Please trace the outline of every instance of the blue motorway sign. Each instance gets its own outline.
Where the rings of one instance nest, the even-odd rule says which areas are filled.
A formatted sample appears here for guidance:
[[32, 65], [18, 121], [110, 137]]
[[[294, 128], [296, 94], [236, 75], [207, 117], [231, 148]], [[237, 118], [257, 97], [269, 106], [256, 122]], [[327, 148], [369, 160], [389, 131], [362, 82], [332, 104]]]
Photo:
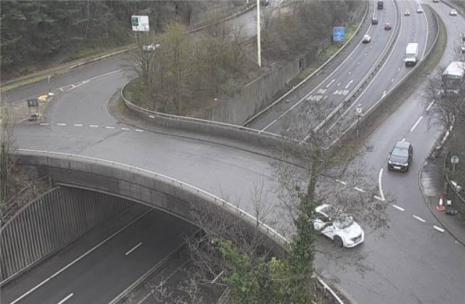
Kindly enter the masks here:
[[344, 42], [345, 40], [345, 32], [346, 28], [344, 27], [333, 27], [333, 41], [336, 42]]

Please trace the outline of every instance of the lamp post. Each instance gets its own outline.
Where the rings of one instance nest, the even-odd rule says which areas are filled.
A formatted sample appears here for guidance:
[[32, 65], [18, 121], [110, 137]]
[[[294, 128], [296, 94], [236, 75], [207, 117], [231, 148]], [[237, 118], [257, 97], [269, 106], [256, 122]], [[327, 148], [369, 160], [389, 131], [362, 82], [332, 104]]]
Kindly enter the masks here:
[[262, 0], [257, 0], [257, 58], [258, 66], [260, 67], [262, 66], [261, 59], [261, 27], [260, 8], [260, 1]]
[[359, 104], [356, 109], [357, 122], [356, 125], [356, 134], [358, 138], [359, 136], [359, 126], [360, 118], [362, 117], [363, 113], [363, 107], [362, 109], [361, 104]]

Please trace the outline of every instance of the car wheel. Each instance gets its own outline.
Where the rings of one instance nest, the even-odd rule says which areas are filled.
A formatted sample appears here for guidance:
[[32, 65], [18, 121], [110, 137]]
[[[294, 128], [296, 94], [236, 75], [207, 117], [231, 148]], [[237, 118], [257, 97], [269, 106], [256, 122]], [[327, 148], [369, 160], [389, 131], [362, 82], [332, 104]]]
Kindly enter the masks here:
[[338, 247], [343, 247], [343, 243], [342, 239], [338, 236], [335, 236], [333, 240], [337, 248]]

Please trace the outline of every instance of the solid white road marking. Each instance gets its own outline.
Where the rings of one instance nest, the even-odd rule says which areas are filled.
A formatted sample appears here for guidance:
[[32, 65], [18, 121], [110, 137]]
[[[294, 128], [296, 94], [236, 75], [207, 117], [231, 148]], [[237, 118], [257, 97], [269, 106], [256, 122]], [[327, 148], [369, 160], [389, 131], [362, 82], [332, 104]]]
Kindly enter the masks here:
[[90, 126], [89, 124], [89, 127], [93, 128], [97, 128], [100, 126], [91, 124]]
[[48, 123], [40, 123], [41, 126], [47, 126], [50, 124]]
[[72, 297], [74, 294], [75, 293], [71, 293], [59, 302], [56, 304], [62, 304]]
[[75, 127], [83, 127], [83, 124], [77, 123], [79, 124], [74, 124]]
[[143, 130], [139, 129], [135, 129], [136, 132], [143, 132]]
[[328, 87], [331, 86], [335, 81], [335, 79], [331, 80], [326, 86], [326, 88], [330, 88]]
[[127, 228], [131, 225], [139, 220], [150, 212], [151, 212], [151, 209], [133, 220], [123, 227], [102, 241], [65, 266], [32, 288], [28, 291], [23, 294], [12, 302], [9, 304], [15, 304], [45, 284], [49, 281], [63, 272], [69, 268], [100, 247], [108, 241]]
[[336, 182], [337, 182], [343, 185], [347, 185], [348, 184], [344, 181], [337, 179], [336, 178]]
[[350, 85], [351, 85], [354, 80], [350, 80], [345, 87], [346, 90]]
[[125, 253], [125, 256], [128, 256], [130, 254], [142, 245], [142, 242], [139, 242], [139, 243]]
[[443, 233], [446, 231], [444, 229], [435, 225], [433, 225], [433, 228], [438, 231]]
[[355, 190], [362, 193], [365, 193], [366, 191], [358, 187], [354, 187]]
[[435, 100], [434, 100], [427, 106], [426, 111], [428, 112], [435, 102]]
[[423, 116], [420, 116], [412, 127], [411, 126], [410, 132], [413, 132], [415, 128], [416, 128], [423, 118]]
[[379, 189], [380, 197], [381, 197], [383, 201], [385, 201], [385, 197], [383, 192], [382, 183], [382, 178], [383, 170], [385, 169], [381, 168], [379, 172], [378, 181], [379, 185]]
[[115, 129], [115, 127], [113, 126], [105, 126], [106, 129]]
[[68, 124], [64, 123], [56, 123], [57, 126], [65, 126]]
[[422, 218], [414, 214], [411, 216], [421, 222], [425, 223], [427, 221]]
[[397, 205], [393, 204], [392, 205], [393, 207], [403, 212], [404, 210], [405, 212], [405, 209]]

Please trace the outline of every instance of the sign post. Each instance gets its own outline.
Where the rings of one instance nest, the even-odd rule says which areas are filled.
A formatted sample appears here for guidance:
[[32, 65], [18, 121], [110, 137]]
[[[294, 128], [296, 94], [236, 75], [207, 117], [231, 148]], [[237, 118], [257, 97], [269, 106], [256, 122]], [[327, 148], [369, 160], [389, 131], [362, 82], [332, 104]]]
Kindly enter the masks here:
[[343, 26], [339, 26], [337, 27], [333, 27], [333, 42], [339, 43], [343, 43], [345, 42], [345, 38], [346, 28]]

